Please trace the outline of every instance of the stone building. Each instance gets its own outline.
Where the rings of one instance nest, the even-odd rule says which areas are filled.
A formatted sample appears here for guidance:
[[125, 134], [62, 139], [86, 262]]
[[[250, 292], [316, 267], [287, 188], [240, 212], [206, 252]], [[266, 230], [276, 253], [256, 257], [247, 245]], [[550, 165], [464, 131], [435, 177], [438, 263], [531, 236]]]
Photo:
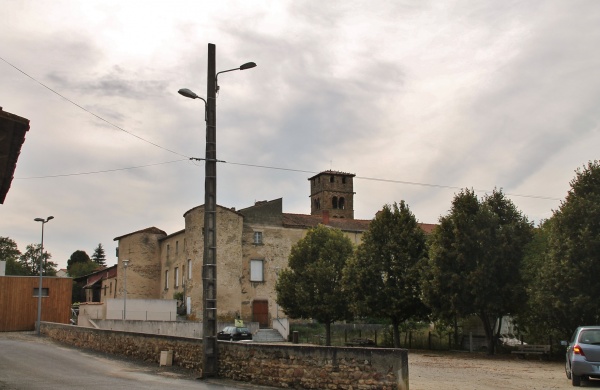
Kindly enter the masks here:
[[[217, 206], [217, 319], [224, 322], [239, 318], [245, 321], [259, 322], [262, 327], [268, 327], [272, 319], [285, 316], [276, 303], [275, 285], [279, 270], [286, 268], [292, 246], [304, 236], [309, 228], [322, 224], [341, 229], [356, 246], [360, 243], [363, 232], [367, 230], [370, 220], [354, 220], [353, 202], [354, 198], [353, 174], [335, 171], [324, 171], [310, 178], [311, 215], [284, 213], [282, 198], [266, 201], [258, 201], [252, 206], [238, 210]], [[128, 259], [127, 278], [128, 299], [164, 299], [183, 298], [188, 316], [194, 319], [202, 319], [202, 281], [204, 206], [198, 206], [184, 213], [185, 228], [169, 235], [155, 226], [114, 238], [118, 243], [118, 274], [122, 275], [122, 259]], [[421, 224], [424, 230], [430, 231], [434, 225]], [[123, 289], [119, 283], [117, 298]]]

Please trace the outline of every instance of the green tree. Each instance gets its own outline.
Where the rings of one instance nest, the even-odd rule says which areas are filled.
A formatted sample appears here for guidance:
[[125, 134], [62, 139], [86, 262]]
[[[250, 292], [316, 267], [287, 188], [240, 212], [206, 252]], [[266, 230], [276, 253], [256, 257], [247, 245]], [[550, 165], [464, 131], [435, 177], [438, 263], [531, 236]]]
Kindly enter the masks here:
[[[40, 256], [41, 244], [28, 244], [26, 250], [19, 258], [19, 262], [21, 269], [24, 271], [23, 275], [32, 276], [39, 275], [40, 263]], [[48, 251], [44, 251], [42, 264], [43, 276], [56, 276], [57, 264], [48, 260], [50, 260], [52, 256]]]
[[353, 246], [350, 240], [339, 230], [320, 225], [315, 228], [309, 229], [305, 237], [297, 242], [292, 248], [289, 258], [289, 268], [282, 270], [276, 283], [277, 302], [290, 318], [312, 318], [326, 325], [326, 344], [331, 345], [331, 322], [349, 318], [348, 299], [343, 290], [342, 281], [342, 271], [347, 261], [353, 253]]
[[70, 277], [75, 278], [82, 276], [91, 274], [100, 268], [98, 264], [91, 260], [85, 262], [79, 262], [72, 264], [68, 272]]
[[106, 258], [104, 249], [101, 243], [99, 243], [97, 247], [95, 249], [93, 254], [91, 258], [94, 262], [100, 266], [104, 266], [105, 264]]
[[528, 266], [528, 271], [533, 280], [529, 297], [529, 307], [536, 312], [534, 320], [546, 322], [551, 330], [558, 331], [564, 337], [569, 336], [576, 327], [581, 325], [596, 324], [600, 322], [600, 286], [595, 270], [600, 267], [600, 162], [594, 160], [582, 168], [576, 170], [576, 176], [570, 183], [571, 187], [566, 198], [544, 226], [543, 252], [539, 253]]
[[400, 336], [399, 325], [410, 319], [423, 319], [428, 311], [420, 298], [419, 265], [427, 255], [425, 235], [405, 202], [401, 201], [400, 206], [394, 202], [393, 206], [385, 205], [372, 221], [362, 238], [362, 243], [358, 248], [354, 257], [348, 262], [344, 272], [344, 285], [350, 299], [352, 311], [357, 315], [391, 319], [394, 347], [400, 347]]
[[425, 301], [440, 318], [448, 320], [475, 314], [481, 321], [486, 334], [489, 355], [495, 352], [496, 338], [493, 332], [495, 322], [504, 316], [516, 313], [524, 299], [525, 291], [520, 272], [526, 247], [532, 236], [532, 225], [503, 193], [495, 190], [481, 201], [476, 196], [473, 190], [463, 190], [454, 197], [449, 215], [440, 218], [440, 224], [431, 236], [429, 258], [423, 272], [423, 288]]
[[19, 261], [19, 257], [21, 256], [21, 252], [18, 249], [16, 242], [8, 237], [0, 237], [0, 261], [6, 261], [6, 275], [27, 275], [27, 270], [23, 268]]
[[72, 266], [77, 263], [86, 263], [91, 261], [90, 257], [88, 255], [85, 251], [81, 250], [75, 250], [70, 257], [67, 262], [67, 270], [68, 270], [70, 275], [71, 275], [70, 271]]

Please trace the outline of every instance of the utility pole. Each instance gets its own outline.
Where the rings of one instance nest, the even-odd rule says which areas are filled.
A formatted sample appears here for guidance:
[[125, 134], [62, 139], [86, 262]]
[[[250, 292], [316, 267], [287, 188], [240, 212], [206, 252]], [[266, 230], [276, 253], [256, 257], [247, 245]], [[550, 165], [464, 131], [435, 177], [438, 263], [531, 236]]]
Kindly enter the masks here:
[[217, 248], [216, 241], [216, 190], [217, 186], [216, 121], [216, 45], [209, 43], [208, 48], [207, 106], [206, 135], [205, 188], [204, 217], [204, 243], [202, 276], [203, 282], [203, 377], [215, 377], [218, 373], [217, 324], [217, 285], [216, 252]]

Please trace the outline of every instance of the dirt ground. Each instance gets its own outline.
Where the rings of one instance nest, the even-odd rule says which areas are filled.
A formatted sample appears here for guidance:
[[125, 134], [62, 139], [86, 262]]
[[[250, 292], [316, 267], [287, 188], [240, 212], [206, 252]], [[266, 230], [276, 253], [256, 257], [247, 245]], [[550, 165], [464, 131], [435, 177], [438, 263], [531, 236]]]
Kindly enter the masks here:
[[[484, 354], [456, 352], [440, 353], [427, 351], [419, 352], [410, 351], [409, 356], [409, 390], [458, 390], [537, 389], [541, 390], [556, 389], [572, 389], [571, 381], [566, 378], [563, 362], [553, 361], [541, 361], [536, 357], [530, 357], [522, 359], [509, 355], [494, 356], [490, 357]], [[582, 388], [600, 388], [600, 381], [582, 382]]]

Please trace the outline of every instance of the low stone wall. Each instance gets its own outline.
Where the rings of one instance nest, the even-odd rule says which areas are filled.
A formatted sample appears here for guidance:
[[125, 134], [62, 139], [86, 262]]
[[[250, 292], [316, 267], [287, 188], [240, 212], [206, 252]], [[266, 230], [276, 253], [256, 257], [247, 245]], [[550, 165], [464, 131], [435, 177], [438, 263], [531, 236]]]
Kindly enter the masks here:
[[173, 350], [173, 364], [200, 372], [202, 367], [202, 360], [203, 348], [201, 339], [118, 331], [99, 329], [53, 323], [41, 322], [41, 333], [53, 339], [67, 344], [110, 354], [123, 356], [142, 361], [160, 363], [160, 357], [161, 351]]
[[[219, 376], [225, 378], [269, 386], [306, 389], [390, 389], [408, 390], [408, 355], [406, 350], [393, 349], [335, 347], [289, 344], [272, 344], [219, 342]], [[173, 364], [200, 372], [202, 365], [202, 339], [105, 330], [42, 322], [41, 330], [44, 335], [64, 343], [103, 352], [130, 357], [134, 359], [159, 363], [161, 351], [173, 350]]]

